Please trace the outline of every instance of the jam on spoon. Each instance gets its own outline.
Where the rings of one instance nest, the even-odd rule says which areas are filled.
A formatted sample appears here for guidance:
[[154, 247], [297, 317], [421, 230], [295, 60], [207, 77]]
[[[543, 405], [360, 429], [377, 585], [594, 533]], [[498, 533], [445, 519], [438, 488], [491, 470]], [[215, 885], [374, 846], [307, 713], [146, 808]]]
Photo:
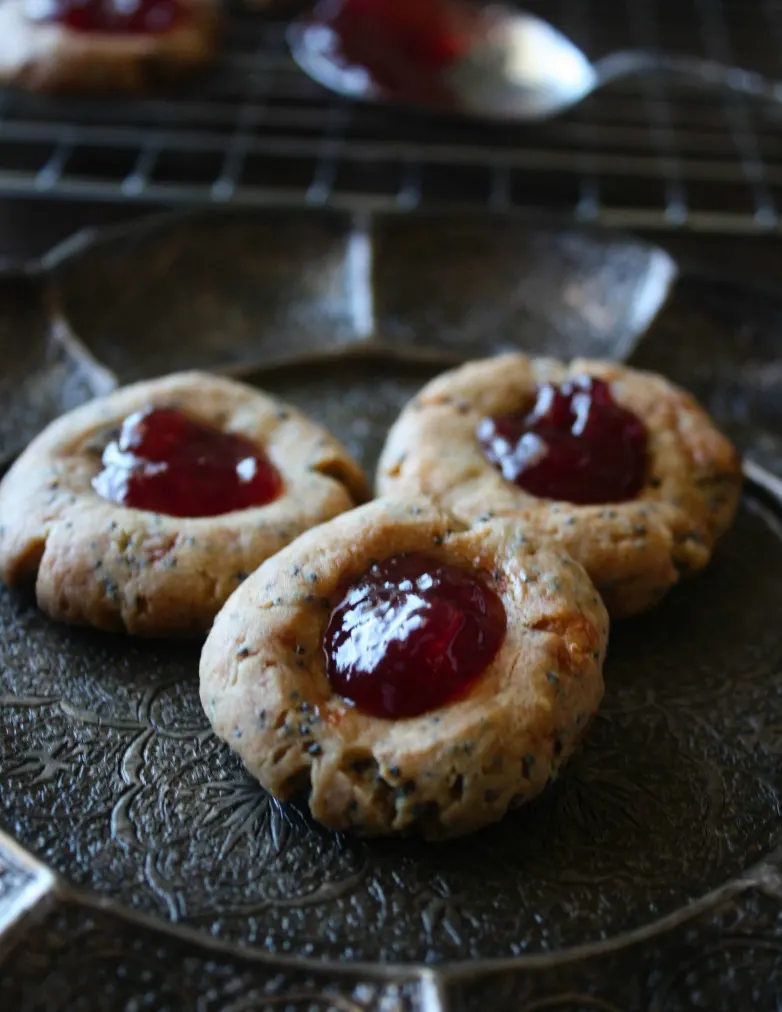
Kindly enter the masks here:
[[323, 639], [326, 670], [332, 688], [367, 714], [387, 719], [410, 717], [430, 711], [464, 695], [492, 662], [505, 638], [507, 618], [500, 596], [477, 575], [417, 552], [392, 557], [376, 564], [352, 585], [331, 614]]
[[57, 23], [74, 31], [128, 35], [151, 34], [163, 34], [177, 27], [185, 19], [185, 12], [179, 0], [27, 0], [25, 10], [27, 17], [32, 21]]
[[375, 87], [387, 97], [405, 101], [430, 101], [447, 102], [448, 87], [442, 73], [469, 49], [476, 35], [482, 31], [485, 20], [476, 8], [459, 0], [322, 0], [309, 20], [305, 33], [305, 45], [323, 51], [345, 69], [368, 76]]
[[181, 517], [207, 517], [264, 505], [276, 499], [282, 490], [282, 480], [278, 471], [261, 450], [245, 437], [220, 431], [193, 419], [173, 407], [154, 407], [126, 418], [117, 439], [106, 446], [102, 456], [103, 469], [93, 480], [93, 487], [103, 498], [123, 506]]
[[557, 386], [547, 383], [538, 389], [531, 412], [483, 418], [478, 426], [477, 436], [486, 458], [499, 469], [505, 478], [535, 496], [581, 504], [593, 504], [625, 501], [634, 498], [643, 486], [646, 467], [647, 431], [642, 421], [630, 411], [616, 403], [606, 382], [595, 377], [581, 376]]

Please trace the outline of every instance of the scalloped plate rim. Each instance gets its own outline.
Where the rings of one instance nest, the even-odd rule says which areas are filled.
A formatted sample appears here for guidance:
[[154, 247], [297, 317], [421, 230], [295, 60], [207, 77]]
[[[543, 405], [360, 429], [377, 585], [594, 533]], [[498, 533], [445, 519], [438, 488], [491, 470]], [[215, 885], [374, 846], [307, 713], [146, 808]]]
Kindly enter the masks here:
[[[416, 979], [420, 982], [427, 978], [453, 981], [486, 976], [509, 970], [534, 970], [587, 961], [664, 935], [729, 898], [763, 886], [762, 873], [782, 864], [782, 853], [777, 847], [747, 870], [670, 913], [624, 933], [600, 940], [541, 953], [440, 962], [434, 965], [421, 962], [373, 962], [267, 953], [259, 946], [223, 941], [201, 930], [138, 911], [95, 892], [76, 888], [18, 842], [10, 832], [0, 830], [0, 857], [4, 838], [21, 852], [33, 875], [46, 876], [50, 887], [42, 893], [38, 903], [73, 904], [106, 911], [125, 920], [192, 943], [208, 950], [218, 951], [263, 964], [314, 971], [331, 971], [349, 977], [370, 973], [384, 980]], [[183, 222], [240, 219], [240, 209], [220, 208], [167, 210], [102, 228], [82, 228], [41, 256], [22, 263], [0, 266], [0, 280], [45, 280], [60, 268], [99, 248], [127, 239], [148, 236]], [[511, 217], [537, 230], [554, 229], [586, 235], [610, 235], [615, 241], [624, 239], [665, 254], [674, 268], [670, 289], [683, 274], [671, 256], [660, 246], [630, 233], [606, 231], [599, 226], [581, 225], [547, 212], [523, 213]], [[750, 460], [744, 468], [749, 492], [771, 501], [773, 510], [782, 518], [782, 480]], [[485, 211], [455, 213], [446, 209], [419, 214], [373, 213], [370, 220], [415, 218], [466, 220], [488, 217]], [[315, 215], [352, 224], [367, 214], [327, 208], [297, 209], [296, 216], [303, 219]], [[730, 279], [715, 271], [687, 271], [686, 276], [729, 281], [735, 286], [749, 291], [756, 286]], [[248, 214], [255, 219], [289, 213], [294, 209], [282, 207], [271, 209], [261, 208]], [[782, 289], [759, 284], [757, 288], [782, 300]], [[383, 342], [368, 342], [365, 348], [383, 351]], [[15, 941], [12, 937], [11, 948], [0, 956], [0, 966], [9, 958]], [[18, 923], [23, 935], [30, 918]], [[264, 367], [252, 363], [247, 371], [259, 371]], [[490, 217], [506, 219], [509, 215], [499, 213]], [[247, 220], [248, 213], [241, 210], [241, 220]]]

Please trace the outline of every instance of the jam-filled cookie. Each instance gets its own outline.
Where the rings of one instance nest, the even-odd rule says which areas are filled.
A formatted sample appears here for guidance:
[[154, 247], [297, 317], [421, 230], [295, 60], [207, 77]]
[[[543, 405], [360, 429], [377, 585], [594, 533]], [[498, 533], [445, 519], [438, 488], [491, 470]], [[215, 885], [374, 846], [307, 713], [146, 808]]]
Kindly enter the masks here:
[[173, 75], [190, 71], [209, 62], [215, 52], [218, 22], [217, 0], [0, 0], [0, 82], [20, 85], [36, 90], [70, 90], [137, 91]]
[[428, 838], [458, 836], [500, 819], [509, 809], [539, 794], [572, 753], [598, 707], [603, 693], [602, 668], [609, 630], [605, 606], [582, 568], [561, 550], [540, 549], [511, 522], [496, 520], [467, 527], [424, 499], [374, 501], [305, 534], [259, 568], [225, 604], [205, 644], [201, 660], [201, 700], [211, 724], [268, 791], [281, 800], [308, 789], [311, 814], [328, 827], [370, 835], [417, 832]]
[[248, 386], [202, 373], [184, 373], [126, 387], [87, 404], [54, 422], [28, 446], [0, 484], [0, 576], [11, 586], [34, 585], [39, 607], [57, 619], [143, 635], [181, 634], [206, 629], [227, 597], [258, 565], [304, 531], [354, 506], [367, 492], [362, 470], [334, 438], [294, 409]]
[[425, 494], [463, 518], [513, 515], [525, 536], [561, 546], [582, 563], [600, 590], [613, 618], [626, 616], [651, 608], [679, 578], [707, 565], [716, 542], [733, 521], [741, 485], [741, 465], [736, 451], [692, 397], [662, 377], [603, 362], [576, 360], [568, 364], [514, 354], [475, 362], [435, 378], [405, 408], [389, 434], [378, 469], [377, 485], [380, 495]]

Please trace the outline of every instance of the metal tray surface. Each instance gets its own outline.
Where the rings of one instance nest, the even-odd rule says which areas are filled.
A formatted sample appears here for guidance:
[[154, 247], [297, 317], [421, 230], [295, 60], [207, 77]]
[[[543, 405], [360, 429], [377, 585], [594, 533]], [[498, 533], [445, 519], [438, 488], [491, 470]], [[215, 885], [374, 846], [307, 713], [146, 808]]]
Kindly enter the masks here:
[[36, 265], [0, 276], [0, 457], [8, 462], [51, 417], [119, 383], [193, 365], [239, 375], [298, 404], [334, 430], [370, 470], [395, 414], [425, 380], [452, 363], [511, 347], [565, 356], [582, 354], [625, 359], [666, 372], [700, 396], [748, 452], [748, 484], [737, 522], [706, 575], [677, 589], [656, 612], [613, 628], [604, 705], [582, 752], [549, 794], [490, 829], [449, 844], [358, 841], [321, 830], [298, 809], [271, 801], [211, 733], [197, 699], [197, 645], [146, 643], [55, 625], [24, 598], [0, 590], [0, 826], [0, 1009], [166, 1009], [391, 1012], [776, 1008], [782, 989], [782, 770], [782, 481], [782, 376], [778, 369], [782, 297], [704, 277], [681, 276], [664, 251], [632, 239], [512, 219], [442, 216], [407, 219], [281, 213], [175, 215], [70, 242]]

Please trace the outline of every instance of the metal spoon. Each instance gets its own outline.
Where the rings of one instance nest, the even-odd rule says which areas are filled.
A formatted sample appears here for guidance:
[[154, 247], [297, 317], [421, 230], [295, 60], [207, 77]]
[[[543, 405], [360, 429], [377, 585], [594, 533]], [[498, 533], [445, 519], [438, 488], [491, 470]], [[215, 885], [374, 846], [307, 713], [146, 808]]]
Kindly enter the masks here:
[[469, 46], [453, 61], [431, 71], [437, 78], [437, 87], [419, 89], [413, 96], [386, 90], [378, 84], [369, 68], [346, 60], [340, 50], [340, 38], [328, 18], [313, 14], [292, 22], [287, 35], [293, 58], [307, 75], [330, 90], [353, 99], [372, 102], [403, 101], [436, 110], [494, 120], [544, 120], [568, 109], [608, 83], [625, 77], [659, 73], [683, 77], [697, 85], [719, 88], [782, 103], [782, 82], [770, 81], [758, 74], [698, 58], [641, 50], [617, 51], [592, 63], [563, 33], [535, 15], [495, 5], [480, 9]]

